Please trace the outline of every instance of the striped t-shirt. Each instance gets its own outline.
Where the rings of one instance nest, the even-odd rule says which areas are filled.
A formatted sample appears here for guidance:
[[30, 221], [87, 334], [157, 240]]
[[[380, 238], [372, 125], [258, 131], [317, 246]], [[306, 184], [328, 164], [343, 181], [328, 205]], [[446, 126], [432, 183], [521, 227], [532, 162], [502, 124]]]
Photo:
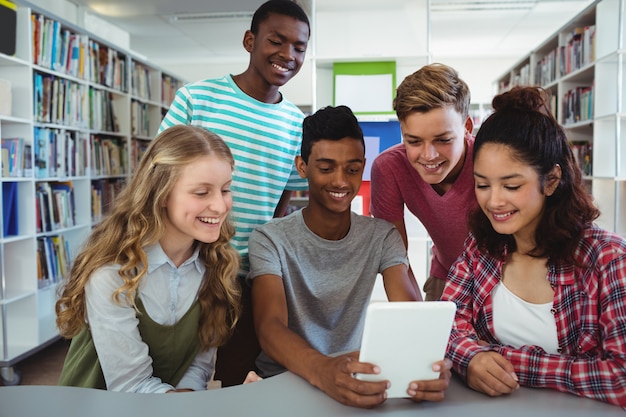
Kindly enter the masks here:
[[229, 74], [221, 78], [189, 83], [178, 90], [170, 107], [159, 128], [159, 133], [169, 127], [179, 124], [199, 126], [218, 134], [229, 146], [236, 161], [231, 188], [233, 196], [233, 207], [230, 213], [237, 231], [232, 243], [242, 256], [242, 275], [248, 272], [248, 238], [254, 228], [269, 221], [273, 216], [277, 204], [284, 190], [307, 190], [307, 180], [300, 177], [295, 169], [294, 158], [300, 151], [303, 115], [299, 108], [284, 99], [278, 104], [268, 104], [249, 97], [236, 84]]

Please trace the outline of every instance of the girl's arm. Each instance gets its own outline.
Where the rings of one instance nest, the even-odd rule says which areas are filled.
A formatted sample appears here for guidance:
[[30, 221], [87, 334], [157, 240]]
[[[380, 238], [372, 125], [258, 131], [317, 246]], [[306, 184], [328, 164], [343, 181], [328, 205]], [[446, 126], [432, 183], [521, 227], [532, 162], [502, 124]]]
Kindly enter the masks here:
[[175, 389], [186, 389], [196, 391], [207, 390], [207, 384], [214, 372], [215, 358], [216, 348], [212, 348], [207, 351], [200, 351], [177, 385]]
[[518, 350], [502, 345], [498, 351], [514, 365], [521, 385], [549, 388], [603, 401], [626, 407], [626, 254], [622, 254], [603, 265], [601, 258], [598, 263], [596, 294], [588, 294], [589, 297], [597, 298], [597, 303], [592, 303], [594, 307], [582, 312], [591, 315], [598, 314], [597, 318], [588, 316], [583, 322], [598, 325], [594, 330], [587, 327], [574, 348], [578, 350], [578, 355], [549, 354], [537, 346], [524, 346]]

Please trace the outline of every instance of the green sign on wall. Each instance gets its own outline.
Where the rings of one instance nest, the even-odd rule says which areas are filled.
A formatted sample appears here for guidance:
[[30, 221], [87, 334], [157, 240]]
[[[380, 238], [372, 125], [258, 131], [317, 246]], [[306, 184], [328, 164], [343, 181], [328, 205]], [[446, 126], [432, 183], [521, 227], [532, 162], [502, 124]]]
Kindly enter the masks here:
[[394, 114], [392, 103], [395, 94], [396, 78], [396, 61], [385, 61], [381, 62], [337, 62], [333, 64], [333, 105], [346, 105], [352, 109], [355, 114]]

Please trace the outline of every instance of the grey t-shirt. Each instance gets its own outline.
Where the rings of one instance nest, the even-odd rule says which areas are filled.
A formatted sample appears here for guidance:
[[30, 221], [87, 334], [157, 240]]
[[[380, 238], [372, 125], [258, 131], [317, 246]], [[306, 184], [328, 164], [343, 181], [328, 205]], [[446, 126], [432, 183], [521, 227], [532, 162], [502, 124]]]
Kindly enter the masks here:
[[[249, 244], [250, 270], [248, 282], [261, 275], [269, 274], [282, 276], [287, 302], [289, 328], [309, 342], [315, 349], [324, 354], [330, 354], [358, 350], [360, 346], [366, 308], [378, 273], [398, 264], [408, 265], [407, 254], [400, 235], [391, 223], [378, 219], [351, 213], [351, 227], [345, 238], [336, 241], [323, 239], [309, 230], [304, 221], [301, 210], [283, 218], [277, 219], [259, 227], [251, 234]], [[262, 353], [257, 360], [257, 365], [262, 376], [267, 377], [284, 371], [284, 368]]]

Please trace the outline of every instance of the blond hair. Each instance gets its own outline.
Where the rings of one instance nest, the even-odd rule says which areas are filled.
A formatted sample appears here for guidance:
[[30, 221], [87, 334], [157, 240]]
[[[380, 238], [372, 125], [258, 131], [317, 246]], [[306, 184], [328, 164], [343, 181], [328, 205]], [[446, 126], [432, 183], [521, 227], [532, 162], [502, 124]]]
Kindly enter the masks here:
[[424, 113], [434, 109], [450, 105], [465, 118], [469, 113], [469, 106], [471, 97], [468, 85], [460, 78], [456, 70], [444, 64], [434, 63], [423, 67], [414, 73], [407, 76], [397, 88], [393, 106], [399, 120], [405, 120], [407, 116], [415, 112]]
[[[234, 166], [234, 159], [226, 143], [217, 135], [202, 128], [182, 125], [177, 125], [164, 131], [150, 144], [129, 184], [124, 188], [112, 205], [110, 214], [94, 228], [84, 247], [74, 260], [70, 273], [60, 289], [60, 296], [56, 304], [57, 325], [62, 336], [70, 338], [78, 334], [85, 324], [86, 314], [85, 285], [96, 270], [108, 264], [120, 264], [119, 274], [124, 284], [114, 292], [112, 302], [122, 304], [122, 297], [136, 309], [135, 300], [140, 282], [147, 272], [148, 260], [144, 247], [157, 243], [165, 234], [164, 219], [166, 215], [164, 203], [185, 167], [199, 158], [208, 155], [214, 155]], [[195, 242], [199, 248], [199, 257], [207, 269], [197, 295], [203, 315], [200, 321], [200, 342], [203, 349], [221, 345], [229, 338], [240, 314], [240, 289], [237, 279], [239, 256], [229, 242], [234, 234], [234, 228], [228, 220], [222, 226], [219, 239], [212, 243]]]

